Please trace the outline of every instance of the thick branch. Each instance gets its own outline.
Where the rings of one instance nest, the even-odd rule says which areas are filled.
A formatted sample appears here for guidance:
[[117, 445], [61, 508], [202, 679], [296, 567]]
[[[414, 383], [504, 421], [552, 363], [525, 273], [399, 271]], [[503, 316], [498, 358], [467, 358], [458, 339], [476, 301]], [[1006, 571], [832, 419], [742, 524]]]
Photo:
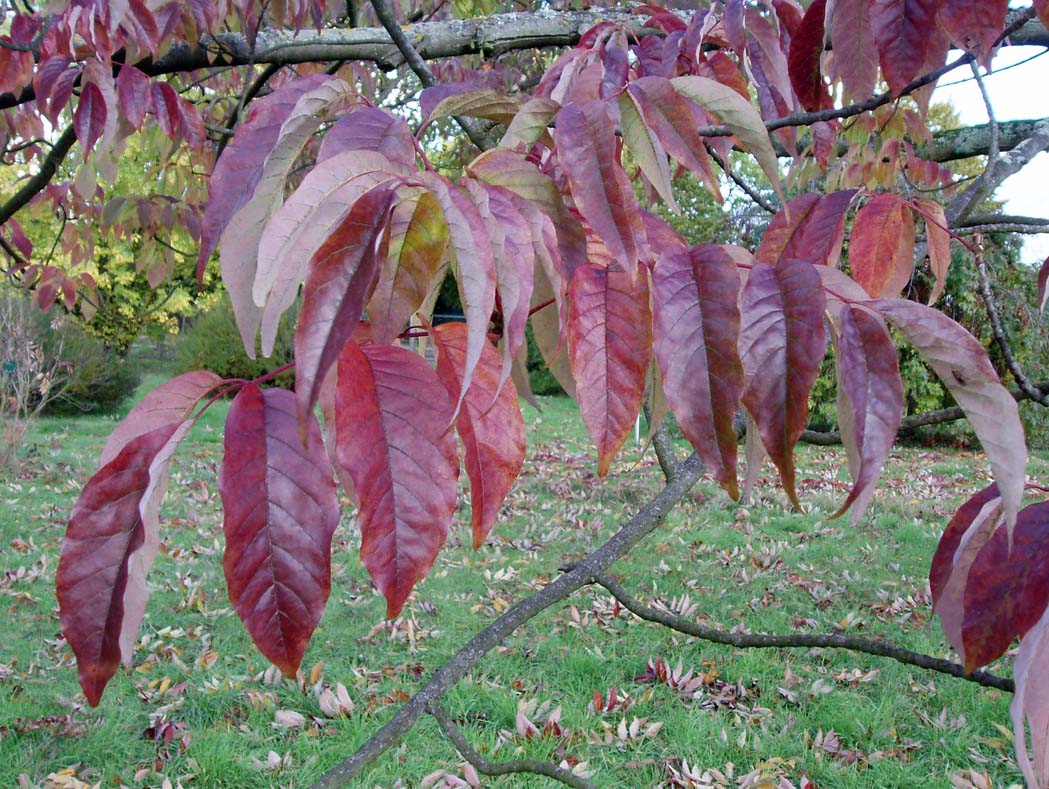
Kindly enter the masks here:
[[557, 765], [532, 759], [527, 759], [508, 762], [490, 762], [473, 748], [468, 742], [445, 708], [439, 702], [435, 701], [428, 706], [428, 712], [433, 716], [444, 733], [454, 744], [459, 753], [483, 775], [496, 776], [519, 773], [542, 775], [578, 789], [596, 789], [594, 784]]
[[648, 606], [630, 595], [617, 580], [605, 573], [597, 573], [594, 581], [611, 593], [623, 606], [642, 619], [660, 624], [676, 631], [710, 642], [745, 648], [825, 648], [842, 649], [889, 658], [898, 662], [939, 672], [1005, 691], [1014, 692], [1013, 680], [981, 671], [967, 673], [961, 664], [900, 648], [885, 642], [839, 634], [762, 634], [727, 632], [703, 626], [675, 614]]
[[326, 774], [314, 785], [316, 789], [343, 786], [368, 765], [396, 743], [402, 735], [411, 729], [430, 704], [439, 699], [491, 650], [517, 629], [547, 608], [564, 600], [575, 591], [592, 582], [595, 574], [604, 570], [660, 525], [674, 505], [691, 489], [702, 473], [703, 463], [694, 454], [681, 464], [680, 473], [651, 501], [647, 504], [611, 538], [571, 570], [511, 608], [474, 637], [437, 671], [420, 691], [397, 711], [391, 720], [363, 744], [357, 751]]
[[[901, 421], [899, 430], [902, 431], [919, 427], [956, 421], [966, 418], [964, 411], [960, 407], [954, 406], [904, 417]], [[807, 443], [826, 446], [841, 444], [841, 436], [840, 431], [820, 431], [804, 430], [799, 440]], [[1034, 399], [1020, 389], [1009, 389], [1010, 395], [1019, 402], [1030, 399]], [[1049, 394], [1049, 380], [1032, 384], [1033, 388], [1044, 396]]]

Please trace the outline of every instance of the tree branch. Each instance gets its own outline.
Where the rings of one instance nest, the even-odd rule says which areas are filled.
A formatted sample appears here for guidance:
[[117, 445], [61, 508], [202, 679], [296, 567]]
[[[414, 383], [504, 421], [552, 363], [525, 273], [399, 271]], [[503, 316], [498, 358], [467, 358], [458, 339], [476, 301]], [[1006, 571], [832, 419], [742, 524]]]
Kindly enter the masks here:
[[445, 708], [437, 701], [432, 701], [426, 709], [435, 719], [443, 732], [454, 744], [459, 753], [483, 775], [496, 776], [519, 773], [525, 773], [545, 776], [577, 789], [596, 789], [595, 784], [555, 764], [531, 759], [527, 759], [509, 762], [490, 762], [473, 748], [468, 742]]
[[9, 199], [0, 206], [0, 225], [6, 222], [19, 210], [31, 201], [34, 196], [44, 189], [54, 176], [58, 168], [76, 140], [76, 134], [74, 129], [71, 125], [61, 134], [41, 163], [40, 169], [24, 183], [20, 189]]
[[889, 658], [904, 664], [916, 666], [1010, 692], [1014, 691], [1013, 680], [981, 671], [967, 673], [961, 664], [900, 648], [885, 642], [839, 634], [763, 634], [727, 632], [703, 626], [675, 614], [648, 606], [629, 594], [618, 581], [606, 573], [595, 573], [594, 582], [603, 587], [626, 608], [642, 619], [663, 625], [678, 632], [711, 642], [744, 648], [823, 648], [842, 649]]
[[[904, 417], [901, 421], [899, 431], [965, 419], [966, 415], [960, 407], [954, 406]], [[804, 430], [799, 440], [806, 443], [825, 446], [841, 444], [841, 436], [840, 431], [820, 431]], [[1010, 389], [1009, 394], [1020, 403], [1031, 398], [1028, 394], [1019, 389]], [[1042, 381], [1032, 384], [1033, 388], [1044, 396], [1049, 394], [1049, 381]]]
[[362, 745], [358, 751], [329, 771], [314, 784], [315, 789], [342, 786], [397, 742], [403, 734], [410, 730], [432, 702], [439, 699], [491, 650], [517, 629], [547, 608], [562, 601], [575, 591], [592, 582], [594, 574], [604, 570], [660, 525], [674, 505], [691, 489], [703, 471], [703, 464], [694, 453], [680, 465], [680, 473], [668, 484], [612, 537], [569, 571], [512, 607], [476, 635], [436, 672], [424, 686], [394, 714], [393, 718]]
[[977, 235], [975, 242], [975, 262], [977, 270], [979, 291], [984, 302], [993, 337], [1014, 379], [1023, 393], [1030, 399], [1042, 405], [1049, 405], [1049, 398], [1031, 382], [1016, 359], [1003, 327], [989, 278], [981, 237]]

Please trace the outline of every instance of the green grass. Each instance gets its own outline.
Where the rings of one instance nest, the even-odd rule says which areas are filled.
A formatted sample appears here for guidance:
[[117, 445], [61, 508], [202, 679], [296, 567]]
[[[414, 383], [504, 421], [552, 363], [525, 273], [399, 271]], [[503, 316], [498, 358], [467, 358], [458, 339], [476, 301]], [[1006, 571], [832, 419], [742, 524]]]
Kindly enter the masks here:
[[[525, 406], [530, 428], [529, 462], [488, 544], [472, 552], [463, 513], [429, 579], [422, 583], [400, 619], [391, 625], [356, 556], [360, 544], [348, 509], [335, 539], [332, 597], [302, 667], [326, 686], [345, 683], [356, 707], [351, 716], [330, 721], [322, 713], [312, 690], [272, 676], [230, 609], [223, 587], [221, 520], [215, 483], [225, 403], [212, 408], [180, 450], [162, 513], [164, 549], [151, 575], [152, 597], [132, 669], [119, 671], [98, 709], [86, 708], [69, 651], [59, 633], [53, 588], [65, 519], [113, 424], [114, 418], [53, 419], [34, 426], [23, 466], [0, 480], [0, 714], [0, 786], [17, 786], [20, 774], [36, 785], [65, 768], [92, 785], [155, 786], [163, 781], [210, 787], [302, 786], [363, 742], [468, 637], [597, 544], [659, 488], [659, 468], [631, 442], [602, 482], [573, 404], [552, 398], [540, 414]], [[497, 759], [527, 757], [588, 762], [597, 786], [649, 788], [667, 779], [667, 761], [722, 771], [731, 785], [750, 772], [828, 787], [950, 786], [950, 776], [962, 770], [986, 771], [996, 786], [1020, 782], [1007, 733], [1009, 695], [869, 656], [827, 651], [731, 649], [689, 639], [617, 612], [607, 594], [589, 588], [531, 622], [479, 665], [445, 700], [477, 748]], [[842, 452], [803, 446], [798, 453], [806, 515], [788, 513], [771, 469], [751, 503], [735, 506], [706, 478], [659, 532], [612, 569], [637, 596], [683, 608], [712, 625], [784, 632], [844, 631], [890, 638], [912, 649], [945, 656], [950, 654], [930, 613], [925, 573], [941, 529], [962, 499], [983, 484], [987, 465], [976, 453], [902, 449], [893, 452], [873, 510], [855, 530], [844, 521], [824, 521], [847, 491]], [[459, 773], [460, 758], [430, 720], [423, 720], [398, 748], [385, 755], [359, 786], [416, 786], [435, 769]], [[523, 738], [515, 733], [519, 702], [561, 707], [562, 736]], [[706, 674], [708, 681], [694, 697], [640, 677], [655, 657]], [[143, 736], [153, 722], [180, 724], [189, 741], [185, 750]], [[654, 735], [620, 741], [614, 733], [623, 716], [664, 724]], [[595, 714], [588, 705], [612, 686], [632, 699], [626, 712]], [[274, 728], [276, 710], [295, 710], [307, 718], [303, 729]], [[546, 786], [543, 778], [516, 777], [493, 782], [500, 786]], [[276, 771], [264, 766], [270, 750], [289, 762]], [[815, 744], [831, 730], [841, 739], [839, 749]], [[1046, 479], [1046, 463], [1035, 459], [1031, 474]]]

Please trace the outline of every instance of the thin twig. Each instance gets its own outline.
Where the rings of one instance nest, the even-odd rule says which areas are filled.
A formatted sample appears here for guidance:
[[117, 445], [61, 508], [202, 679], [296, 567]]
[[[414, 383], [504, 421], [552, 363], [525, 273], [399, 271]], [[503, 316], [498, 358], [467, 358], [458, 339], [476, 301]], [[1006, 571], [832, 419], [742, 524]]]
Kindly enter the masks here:
[[0, 224], [4, 223], [50, 183], [60, 165], [76, 140], [76, 134], [73, 126], [69, 126], [55, 142], [48, 154], [42, 161], [39, 170], [25, 182], [21, 188], [8, 200], [0, 206]]
[[779, 206], [775, 203], [767, 199], [741, 177], [735, 173], [721, 157], [718, 153], [708, 146], [707, 149], [710, 155], [732, 181], [754, 202], [767, 212], [774, 215], [779, 211]]
[[1049, 398], [1031, 382], [1016, 359], [1004, 330], [991, 285], [981, 237], [977, 235], [975, 241], [975, 261], [978, 277], [979, 291], [984, 302], [993, 337], [1014, 379], [1022, 392], [1030, 399], [1042, 405], [1049, 405]]
[[928, 655], [900, 648], [885, 642], [839, 634], [772, 634], [727, 632], [703, 626], [683, 617], [646, 605], [628, 593], [621, 583], [606, 573], [594, 573], [594, 582], [603, 587], [625, 607], [640, 618], [706, 641], [744, 648], [825, 648], [842, 649], [889, 658], [898, 662], [946, 674], [987, 686], [1010, 692], [1014, 690], [1013, 680], [981, 671], [967, 673], [963, 665]]
[[[387, 0], [370, 0], [379, 20], [405, 59], [407, 64], [425, 87], [434, 87], [438, 82], [435, 76], [400, 26]], [[471, 119], [455, 115], [455, 119], [473, 143], [482, 151], [490, 147], [484, 134], [480, 132]]]
[[557, 765], [539, 760], [527, 759], [508, 762], [490, 762], [471, 746], [446, 709], [437, 701], [432, 701], [426, 709], [434, 718], [446, 736], [451, 740], [460, 754], [483, 775], [496, 776], [520, 773], [542, 775], [577, 789], [597, 789], [593, 783]]

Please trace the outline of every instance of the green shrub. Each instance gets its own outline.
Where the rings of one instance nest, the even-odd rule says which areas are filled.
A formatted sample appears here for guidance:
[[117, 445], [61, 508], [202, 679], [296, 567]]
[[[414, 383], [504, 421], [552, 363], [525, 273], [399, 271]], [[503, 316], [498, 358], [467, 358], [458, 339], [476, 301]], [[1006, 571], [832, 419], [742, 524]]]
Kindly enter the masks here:
[[[534, 339], [531, 323], [529, 323], [526, 330], [527, 346], [527, 366], [532, 393], [538, 396], [551, 395], [565, 395], [566, 393], [548, 368], [544, 359]], [[561, 353], [566, 353], [568, 349], [563, 349]]]
[[[228, 296], [224, 296], [220, 302], [201, 315], [193, 319], [176, 341], [175, 364], [178, 372], [206, 369], [226, 378], [254, 379], [293, 360], [294, 319], [298, 309], [289, 310], [282, 319], [272, 357], [263, 358], [256, 346], [256, 359], [250, 359], [244, 350]], [[289, 371], [266, 383], [290, 388], [294, 378], [293, 373]]]
[[113, 412], [134, 392], [140, 381], [139, 370], [115, 351], [106, 347], [101, 339], [87, 334], [78, 323], [66, 316], [55, 318], [53, 309], [49, 314], [33, 310], [34, 329], [45, 357], [61, 360], [61, 371], [67, 376], [59, 394], [44, 406], [42, 413], [52, 415], [103, 414]]

